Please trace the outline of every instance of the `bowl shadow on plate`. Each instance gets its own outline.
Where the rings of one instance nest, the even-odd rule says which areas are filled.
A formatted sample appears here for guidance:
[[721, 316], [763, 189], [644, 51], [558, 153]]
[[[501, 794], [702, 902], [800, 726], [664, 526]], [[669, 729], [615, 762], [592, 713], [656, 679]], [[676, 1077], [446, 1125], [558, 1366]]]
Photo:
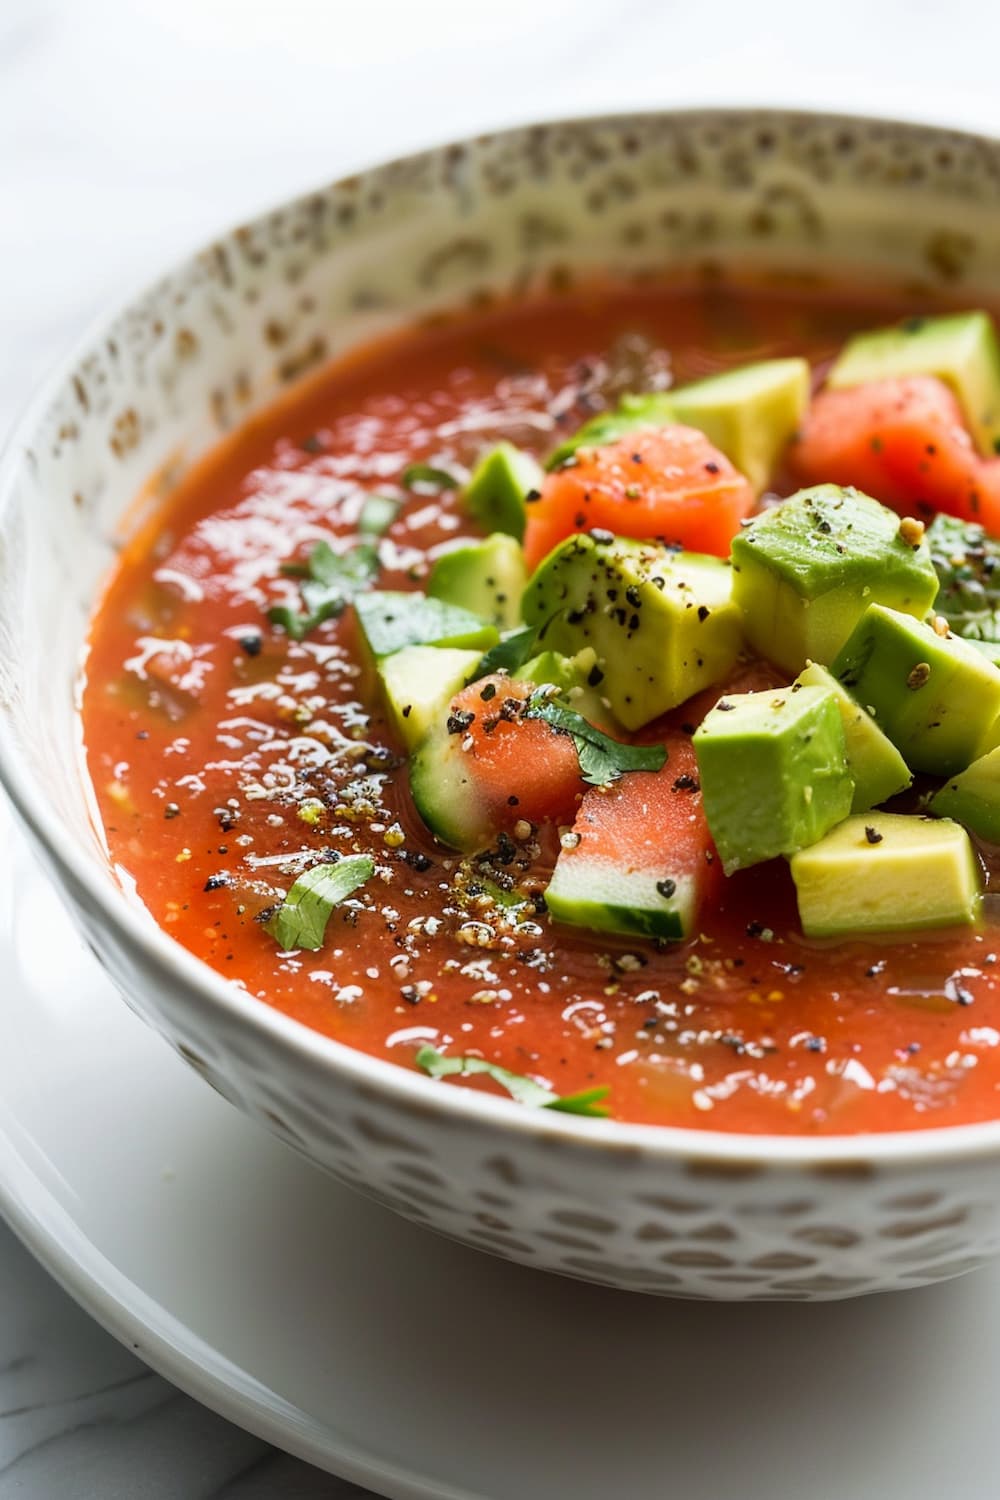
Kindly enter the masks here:
[[[468, 1454], [476, 1453], [475, 1471], [495, 1474], [502, 1499], [561, 1493], [559, 1474], [572, 1471], [574, 1496], [646, 1495], [645, 1481], [666, 1463], [685, 1500], [716, 1500], [751, 1473], [762, 1495], [826, 1495], [817, 1476], [828, 1470], [835, 1495], [867, 1493], [881, 1471], [898, 1484], [901, 1454], [918, 1454], [940, 1401], [941, 1374], [967, 1360], [992, 1283], [989, 1272], [909, 1294], [821, 1304], [721, 1304], [648, 1297], [572, 1281], [489, 1257], [420, 1228], [324, 1177], [260, 1131], [258, 1152], [285, 1156], [279, 1172], [269, 1170], [265, 1220], [255, 1173], [235, 1169], [228, 1132], [203, 1138], [186, 1168], [225, 1216], [230, 1240], [249, 1249], [237, 1266], [206, 1267], [215, 1298], [233, 1301], [225, 1322], [243, 1321], [240, 1356], [254, 1369], [262, 1345], [297, 1339], [309, 1357], [288, 1372], [282, 1395], [363, 1446], [397, 1444], [408, 1465], [456, 1484], [473, 1483]], [[281, 1257], [285, 1270], [281, 1302], [269, 1298], [267, 1268]], [[936, 1434], [931, 1451], [945, 1478], [947, 1446], [962, 1436]], [[387, 1404], [406, 1430], [387, 1436], [382, 1424]], [[926, 1452], [914, 1474], [918, 1494], [928, 1476]], [[335, 1366], [343, 1373], [317, 1386], [317, 1371]], [[316, 1290], [329, 1285], [331, 1301], [317, 1307]], [[239, 1315], [254, 1307], [252, 1327]]]

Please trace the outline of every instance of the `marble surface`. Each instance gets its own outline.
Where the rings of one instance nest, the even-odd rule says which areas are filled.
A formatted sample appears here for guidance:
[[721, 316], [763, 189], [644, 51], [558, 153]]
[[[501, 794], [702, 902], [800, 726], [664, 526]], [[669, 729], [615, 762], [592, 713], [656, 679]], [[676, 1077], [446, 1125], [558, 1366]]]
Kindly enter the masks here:
[[[636, 105], [726, 101], [830, 105], [1000, 129], [995, 77], [1000, 20], [977, 0], [952, 0], [946, 15], [929, 0], [842, 0], [833, 13], [774, 0], [684, 6], [673, 0], [504, 0], [503, 6], [470, 6], [466, 0], [388, 0], [366, 5], [337, 0], [0, 0], [0, 432], [35, 381], [100, 309], [217, 228], [291, 192], [397, 150], [524, 117]], [[0, 1500], [253, 1500], [359, 1496], [361, 1492], [280, 1453], [216, 1417], [157, 1377], [78, 1309], [9, 1233], [0, 1227]], [[998, 1490], [996, 1469], [956, 1477], [955, 1496], [986, 1500]]]

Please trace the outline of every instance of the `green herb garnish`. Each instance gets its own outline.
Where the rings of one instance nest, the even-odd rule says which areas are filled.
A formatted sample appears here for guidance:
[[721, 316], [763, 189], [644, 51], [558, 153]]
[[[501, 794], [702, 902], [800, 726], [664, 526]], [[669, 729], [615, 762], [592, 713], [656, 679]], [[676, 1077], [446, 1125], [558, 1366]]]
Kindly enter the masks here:
[[952, 632], [968, 639], [1000, 643], [1000, 542], [988, 536], [982, 526], [939, 514], [927, 532], [927, 540], [940, 588], [934, 607], [935, 612], [945, 618]]
[[300, 591], [305, 610], [299, 612], [287, 605], [274, 605], [268, 611], [268, 619], [283, 628], [291, 638], [300, 641], [326, 619], [339, 615], [360, 590], [367, 586], [378, 569], [377, 549], [369, 543], [359, 544], [343, 554], [335, 552], [328, 542], [320, 541], [312, 550], [305, 564], [285, 564], [282, 571], [287, 575], [303, 578]]
[[505, 1089], [518, 1102], [531, 1108], [543, 1108], [590, 1117], [607, 1117], [611, 1111], [601, 1103], [611, 1093], [608, 1086], [597, 1087], [566, 1096], [560, 1096], [529, 1078], [477, 1057], [447, 1056], [426, 1044], [418, 1050], [415, 1060], [417, 1066], [434, 1078], [480, 1074], [486, 1075]]
[[449, 471], [424, 463], [417, 463], [409, 465], [401, 477], [401, 484], [408, 489], [418, 485], [422, 485], [440, 490], [453, 490], [460, 487], [460, 480]]
[[624, 744], [609, 737], [575, 711], [544, 692], [532, 694], [525, 711], [526, 717], [541, 719], [557, 730], [572, 736], [579, 759], [581, 775], [586, 783], [597, 786], [609, 784], [628, 772], [639, 771], [656, 772], [665, 764], [668, 754], [664, 745], [647, 746]]
[[317, 951], [322, 947], [327, 924], [334, 907], [366, 882], [374, 873], [374, 862], [369, 855], [352, 855], [330, 863], [323, 863], [313, 866], [296, 879], [280, 907], [264, 925], [283, 951], [298, 949]]
[[528, 627], [505, 634], [499, 642], [484, 654], [470, 681], [476, 681], [483, 677], [502, 671], [514, 677], [518, 668], [530, 659], [533, 654], [538, 632], [537, 627]]
[[395, 497], [379, 494], [370, 494], [364, 501], [358, 520], [358, 531], [360, 535], [368, 537], [381, 536], [389, 527], [395, 519], [401, 507], [401, 501]]

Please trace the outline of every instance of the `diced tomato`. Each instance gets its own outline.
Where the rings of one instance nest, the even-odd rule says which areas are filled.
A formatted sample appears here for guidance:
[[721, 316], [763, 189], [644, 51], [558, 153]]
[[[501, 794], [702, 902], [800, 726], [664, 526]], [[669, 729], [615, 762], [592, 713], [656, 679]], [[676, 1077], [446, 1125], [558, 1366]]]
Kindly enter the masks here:
[[451, 703], [450, 714], [463, 725], [461, 734], [468, 753], [462, 767], [482, 804], [485, 818], [493, 829], [510, 829], [521, 819], [537, 824], [548, 822], [571, 824], [586, 786], [580, 774], [578, 753], [571, 738], [542, 720], [524, 716], [524, 703], [538, 686], [495, 675], [477, 681], [457, 694]]
[[813, 401], [801, 431], [789, 449], [789, 460], [796, 477], [805, 484], [827, 482], [854, 486], [902, 513], [930, 514], [939, 511], [983, 524], [991, 533], [1000, 530], [1000, 460], [983, 460], [976, 451], [956, 397], [944, 383], [933, 377], [915, 376], [875, 382], [852, 388], [822, 391]]
[[540, 499], [529, 505], [524, 545], [528, 568], [533, 568], [555, 545], [576, 531], [606, 529], [618, 535], [679, 545], [691, 550], [725, 556], [742, 519], [752, 511], [755, 501], [750, 483], [696, 428], [676, 425], [639, 430], [610, 445], [578, 449], [574, 463], [547, 476]]

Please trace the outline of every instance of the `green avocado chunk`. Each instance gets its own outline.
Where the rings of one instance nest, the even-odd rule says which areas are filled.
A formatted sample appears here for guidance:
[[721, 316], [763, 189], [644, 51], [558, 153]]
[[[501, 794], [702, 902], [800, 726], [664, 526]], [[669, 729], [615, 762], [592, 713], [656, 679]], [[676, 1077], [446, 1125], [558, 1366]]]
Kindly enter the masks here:
[[967, 833], [955, 821], [880, 813], [850, 817], [817, 843], [795, 854], [790, 861], [803, 933], [811, 937], [861, 937], [867, 934], [973, 924], [980, 909], [980, 871]]
[[993, 457], [1000, 446], [1000, 347], [991, 317], [981, 310], [929, 318], [913, 317], [898, 325], [855, 335], [845, 346], [828, 374], [827, 385], [838, 389], [886, 379], [920, 375], [936, 376], [951, 387], [962, 407], [968, 426], [982, 454]]
[[732, 543], [733, 598], [743, 614], [746, 637], [759, 653], [794, 676], [809, 660], [829, 665], [870, 603], [882, 603], [922, 619], [932, 606], [939, 585], [925, 540], [906, 541], [897, 514], [857, 490], [827, 484], [804, 490], [753, 517]]
[[989, 737], [1000, 714], [1000, 673], [975, 646], [951, 634], [938, 635], [931, 625], [876, 603], [868, 608], [832, 664], [832, 672], [873, 717], [913, 770], [948, 777], [962, 770], [989, 747]]
[[485, 455], [476, 466], [464, 491], [464, 507], [491, 531], [507, 533], [520, 542], [523, 538], [526, 520], [526, 502], [529, 496], [538, 496], [545, 475], [535, 458], [503, 440]]
[[871, 717], [847, 691], [826, 667], [811, 662], [795, 680], [800, 685], [824, 688], [833, 694], [842, 718], [845, 740], [847, 767], [855, 785], [851, 811], [855, 813], [866, 811], [907, 788], [912, 783], [912, 775], [899, 752]]
[[979, 837], [991, 843], [1000, 844], [1000, 748], [996, 748], [975, 761], [955, 777], [948, 781], [930, 800], [929, 810], [936, 815], [953, 819]]
[[589, 646], [596, 652], [598, 669], [604, 673], [602, 692], [617, 720], [627, 729], [635, 730], [729, 673], [741, 649], [740, 619], [731, 599], [731, 568], [720, 559], [615, 537], [605, 531], [573, 535], [554, 549], [536, 570], [523, 596], [522, 611], [527, 624], [538, 624], [538, 646], [572, 655]]
[[376, 661], [410, 645], [454, 646], [484, 651], [497, 644], [500, 637], [496, 627], [464, 609], [417, 592], [389, 591], [371, 591], [357, 595], [354, 602], [362, 637]]
[[511, 628], [520, 622], [520, 601], [527, 577], [522, 549], [513, 536], [496, 531], [483, 541], [460, 546], [440, 556], [433, 565], [427, 584], [427, 595], [461, 607], [484, 619], [490, 620], [501, 629]]
[[810, 391], [810, 367], [804, 358], [785, 358], [746, 365], [674, 390], [671, 394], [674, 421], [700, 429], [719, 450], [745, 475], [758, 495], [766, 488], [782, 453], [800, 425], [808, 404]]
[[443, 718], [451, 698], [463, 688], [478, 666], [481, 655], [480, 651], [418, 645], [409, 646], [380, 659], [377, 667], [390, 717], [397, 732], [409, 751], [426, 736], [433, 724]]
[[816, 841], [850, 813], [855, 787], [847, 767], [844, 728], [838, 703], [832, 691], [810, 685], [780, 690], [724, 696], [707, 715], [694, 736], [705, 814], [726, 874], [783, 855], [789, 855]]
[[995, 666], [1000, 666], [1000, 642], [994, 642], [967, 638], [969, 644], [974, 647], [990, 662]]
[[553, 469], [564, 463], [582, 446], [598, 446], [615, 441], [637, 428], [681, 424], [699, 429], [748, 479], [758, 495], [767, 485], [780, 455], [799, 426], [810, 396], [810, 368], [802, 358], [784, 358], [749, 364], [661, 393], [625, 396], [616, 409], [595, 416], [552, 454], [546, 467]]

